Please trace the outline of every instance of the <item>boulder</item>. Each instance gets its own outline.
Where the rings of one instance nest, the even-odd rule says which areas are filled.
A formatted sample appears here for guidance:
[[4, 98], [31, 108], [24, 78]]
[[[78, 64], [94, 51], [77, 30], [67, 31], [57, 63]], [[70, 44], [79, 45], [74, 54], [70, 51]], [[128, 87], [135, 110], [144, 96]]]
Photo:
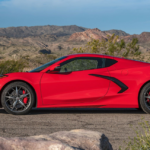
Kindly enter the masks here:
[[0, 150], [113, 150], [111, 145], [109, 142], [108, 138], [103, 134], [99, 132], [80, 129], [78, 130], [64, 131], [53, 133], [54, 134], [36, 136], [26, 137], [5, 138], [0, 137]]

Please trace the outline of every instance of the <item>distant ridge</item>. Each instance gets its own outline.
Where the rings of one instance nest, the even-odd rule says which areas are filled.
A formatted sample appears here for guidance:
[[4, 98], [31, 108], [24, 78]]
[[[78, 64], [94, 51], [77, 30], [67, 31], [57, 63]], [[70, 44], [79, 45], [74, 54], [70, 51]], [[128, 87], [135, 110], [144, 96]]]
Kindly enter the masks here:
[[92, 37], [92, 39], [97, 39], [101, 41], [102, 39], [104, 40], [108, 40], [108, 39], [107, 35], [111, 35], [113, 34], [118, 35], [122, 37], [130, 36], [130, 35], [123, 31], [119, 30], [114, 30], [102, 31], [97, 28], [93, 29], [89, 29], [85, 31], [81, 32], [73, 33], [68, 40], [69, 41], [79, 41], [77, 42], [86, 41], [90, 41]]
[[126, 36], [131, 35], [121, 30], [117, 30], [113, 29], [111, 30], [104, 31], [102, 32], [113, 34], [120, 36]]
[[115, 35], [119, 35], [119, 39], [117, 40], [123, 39], [127, 42], [131, 42], [133, 38], [138, 38], [140, 46], [140, 51], [145, 52], [150, 51], [149, 46], [150, 48], [150, 32], [144, 32], [138, 35], [134, 34], [135, 35], [130, 35], [127, 33], [121, 30], [112, 30], [102, 31], [98, 28], [92, 29], [81, 27], [75, 25], [67, 26], [60, 26], [49, 25], [45, 26], [39, 26], [25, 27], [27, 26], [21, 27], [16, 27], [0, 28], [0, 60], [20, 58], [20, 56], [24, 57], [29, 56], [37, 61], [41, 61], [41, 59], [45, 59], [41, 55], [41, 53], [50, 54], [54, 54], [58, 56], [66, 55], [70, 53], [72, 53], [72, 49], [75, 47], [83, 47], [86, 43], [86, 42], [91, 40], [92, 39], [97, 39], [101, 41], [104, 40], [108, 41], [108, 36], [106, 35], [111, 35], [114, 33]]
[[21, 27], [12, 27], [4, 28], [0, 28], [0, 37], [7, 37], [18, 38], [22, 38], [32, 36], [46, 35], [48, 34], [55, 35], [59, 36], [70, 35], [76, 32], [82, 32], [86, 30], [87, 30], [87, 28], [81, 27], [75, 25], [67, 26], [60, 26], [48, 25], [46, 26], [33, 26], [29, 27], [25, 26]]
[[85, 31], [81, 32], [74, 33], [69, 37], [68, 41], [73, 41], [71, 42], [75, 41], [79, 42], [86, 41], [90, 41], [92, 39], [97, 39], [101, 41], [102, 40], [108, 40], [107, 34], [108, 35], [113, 35], [111, 34], [119, 35], [119, 39], [123, 39], [127, 42], [131, 42], [133, 38], [137, 38], [140, 44], [141, 43], [150, 43], [150, 32], [142, 32], [141, 34], [137, 35], [138, 34], [131, 35], [123, 31], [119, 30], [114, 30], [102, 31], [97, 28], [93, 29], [89, 29]]
[[138, 35], [136, 34], [123, 37], [122, 38], [127, 42], [133, 41], [132, 40], [133, 38], [137, 38], [139, 41], [139, 43], [150, 43], [150, 32], [142, 32], [142, 33]]
[[[18, 38], [23, 38], [31, 36], [49, 35], [54, 35], [61, 36], [72, 35], [74, 33], [79, 32], [83, 32], [87, 30], [89, 28], [86, 28], [74, 25], [66, 26], [59, 26], [51, 25], [48, 25], [44, 26], [34, 26], [28, 27], [26, 26], [16, 27], [0, 28], [0, 37]], [[115, 33], [115, 35], [124, 36], [128, 36], [129, 34], [121, 30], [109, 30], [105, 31], [101, 31], [104, 33], [108, 34], [108, 33], [112, 34]]]
[[83, 32], [81, 32], [73, 33], [68, 40], [69, 41], [79, 41], [77, 42], [86, 41], [90, 41], [92, 37], [92, 39], [97, 39], [101, 41], [102, 40], [107, 40], [107, 34], [97, 28], [93, 29], [89, 29]]

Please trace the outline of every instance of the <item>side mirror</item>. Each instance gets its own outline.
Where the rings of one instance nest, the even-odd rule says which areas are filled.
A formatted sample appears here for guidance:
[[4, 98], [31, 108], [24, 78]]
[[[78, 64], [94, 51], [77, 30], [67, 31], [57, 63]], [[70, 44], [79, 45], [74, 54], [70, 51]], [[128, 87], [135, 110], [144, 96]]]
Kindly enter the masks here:
[[53, 71], [57, 71], [57, 72], [61, 70], [61, 68], [62, 67], [59, 66], [55, 67]]
[[61, 67], [60, 66], [56, 66], [56, 67], [46, 71], [46, 73], [55, 74], [53, 73], [58, 73], [61, 69]]

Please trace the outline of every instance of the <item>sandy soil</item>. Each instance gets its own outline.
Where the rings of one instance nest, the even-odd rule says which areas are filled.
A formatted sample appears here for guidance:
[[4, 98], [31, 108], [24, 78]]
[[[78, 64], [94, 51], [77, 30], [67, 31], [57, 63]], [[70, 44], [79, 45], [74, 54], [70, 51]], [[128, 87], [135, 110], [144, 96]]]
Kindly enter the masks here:
[[135, 129], [139, 122], [141, 122], [141, 118], [144, 117], [146, 121], [150, 121], [150, 115], [146, 114], [142, 111], [134, 109], [33, 109], [30, 114], [22, 116], [16, 116], [8, 114], [2, 109], [0, 109], [0, 136], [3, 137], [29, 136], [45, 134], [49, 134], [54, 132], [67, 130], [68, 131], [74, 129], [88, 129], [101, 132], [105, 134], [109, 139], [112, 145], [114, 150], [116, 150], [121, 146], [125, 146], [124, 140], [128, 141], [128, 137], [132, 138], [136, 135], [133, 130], [130, 126], [131, 123]]

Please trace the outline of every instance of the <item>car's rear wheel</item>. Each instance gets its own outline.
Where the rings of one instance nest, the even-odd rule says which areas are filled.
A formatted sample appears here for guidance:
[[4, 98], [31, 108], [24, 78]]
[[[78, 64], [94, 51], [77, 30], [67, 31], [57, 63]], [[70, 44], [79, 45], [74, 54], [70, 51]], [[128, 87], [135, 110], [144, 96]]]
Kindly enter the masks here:
[[14, 82], [9, 84], [8, 84], [3, 91], [1, 97], [1, 101], [3, 108], [4, 106], [5, 111], [11, 114], [18, 115], [23, 115], [29, 113], [29, 112], [32, 108], [34, 103], [35, 97], [34, 98], [34, 93], [31, 87], [27, 84], [23, 82]]
[[147, 83], [142, 89], [140, 93], [139, 100], [140, 106], [144, 112], [148, 113], [149, 115], [150, 113], [150, 83]]

